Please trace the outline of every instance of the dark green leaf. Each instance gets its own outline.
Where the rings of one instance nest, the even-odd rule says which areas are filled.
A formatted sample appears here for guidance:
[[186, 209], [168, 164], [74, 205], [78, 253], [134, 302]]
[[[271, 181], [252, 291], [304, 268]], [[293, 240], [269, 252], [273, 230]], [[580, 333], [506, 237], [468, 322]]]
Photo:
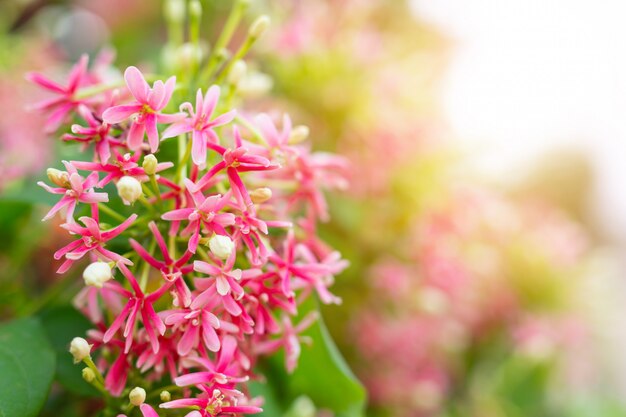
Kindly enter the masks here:
[[75, 337], [84, 337], [87, 330], [92, 327], [87, 319], [71, 306], [59, 306], [42, 313], [41, 318], [47, 336], [51, 343], [57, 357], [56, 378], [65, 388], [74, 393], [87, 396], [99, 396], [98, 391], [82, 379], [82, 366], [74, 364], [72, 357], [68, 351], [71, 340]]
[[0, 325], [0, 417], [36, 417], [43, 406], [52, 382], [55, 368], [55, 355], [45, 335], [43, 328], [37, 319], [29, 318], [14, 321]]

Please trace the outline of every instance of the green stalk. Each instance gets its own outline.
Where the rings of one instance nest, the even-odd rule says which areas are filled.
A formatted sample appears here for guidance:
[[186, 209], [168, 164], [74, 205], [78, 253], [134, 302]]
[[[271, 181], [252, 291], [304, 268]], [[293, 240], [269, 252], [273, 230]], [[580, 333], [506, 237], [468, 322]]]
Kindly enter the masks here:
[[219, 63], [220, 57], [223, 53], [222, 51], [226, 48], [232, 37], [243, 16], [243, 14], [249, 3], [249, 0], [235, 0], [225, 24], [211, 52], [208, 63], [201, 74], [199, 78], [201, 84], [207, 83], [212, 76]]

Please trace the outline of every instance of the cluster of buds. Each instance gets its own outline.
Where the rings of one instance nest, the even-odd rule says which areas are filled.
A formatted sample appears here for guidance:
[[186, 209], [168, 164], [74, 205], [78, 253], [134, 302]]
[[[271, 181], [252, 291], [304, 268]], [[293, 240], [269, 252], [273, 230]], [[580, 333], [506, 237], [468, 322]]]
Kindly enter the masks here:
[[[48, 191], [62, 197], [44, 218], [63, 217], [63, 227], [75, 239], [53, 255], [60, 262], [59, 274], [83, 267], [84, 286], [74, 303], [94, 325], [85, 338], [72, 341], [71, 352], [77, 362], [85, 362], [84, 379], [103, 392], [110, 412], [130, 414], [135, 406], [147, 417], [157, 416], [156, 409], [188, 408], [188, 417], [212, 417], [224, 414], [255, 413], [261, 411], [262, 399], [250, 397], [246, 382], [255, 377], [255, 365], [260, 357], [284, 348], [287, 370], [296, 368], [303, 331], [317, 319], [315, 312], [298, 316], [298, 306], [306, 297], [316, 294], [323, 303], [337, 303], [341, 301], [327, 289], [348, 263], [317, 237], [316, 223], [329, 217], [323, 189], [345, 186], [346, 162], [338, 156], [313, 152], [305, 142], [308, 128], [293, 128], [286, 114], [279, 129], [269, 115], [230, 109], [236, 92], [219, 80], [228, 78], [224, 71], [240, 69], [240, 65], [225, 65], [209, 84], [179, 83], [172, 77], [149, 84], [139, 68], [126, 68], [123, 81], [105, 79], [101, 61], [91, 69], [85, 56], [72, 68], [65, 86], [36, 73], [27, 77], [55, 96], [36, 107], [48, 115], [48, 128], [53, 133], [75, 122], [61, 139], [82, 144], [87, 160], [63, 161], [64, 169], [48, 169], [49, 184], [38, 183]], [[258, 37], [269, 23], [264, 17], [252, 25], [249, 36]], [[194, 84], [198, 86], [193, 105], [184, 92], [191, 92]], [[220, 97], [225, 85], [229, 92], [228, 98]]]

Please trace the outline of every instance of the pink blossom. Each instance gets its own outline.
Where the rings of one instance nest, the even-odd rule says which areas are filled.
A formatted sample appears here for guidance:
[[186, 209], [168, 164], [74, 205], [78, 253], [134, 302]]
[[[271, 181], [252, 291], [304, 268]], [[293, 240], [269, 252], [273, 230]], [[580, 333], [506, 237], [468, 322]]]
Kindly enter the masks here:
[[231, 213], [224, 213], [220, 212], [228, 203], [230, 199], [230, 191], [223, 196], [218, 194], [206, 197], [199, 191], [192, 192], [191, 190], [196, 188], [192, 182], [186, 179], [185, 184], [191, 195], [195, 207], [177, 209], [167, 212], [162, 215], [162, 219], [176, 222], [185, 221], [189, 222], [186, 228], [181, 232], [183, 236], [191, 236], [189, 241], [188, 248], [194, 254], [197, 248], [200, 237], [200, 232], [202, 228], [208, 233], [214, 232], [223, 235], [227, 235], [225, 227], [235, 224], [235, 215]]
[[27, 73], [26, 78], [30, 81], [57, 95], [57, 97], [45, 100], [33, 105], [33, 109], [45, 111], [50, 113], [47, 121], [45, 125], [45, 131], [51, 133], [56, 131], [65, 120], [71, 111], [75, 109], [86, 101], [77, 98], [76, 93], [86, 80], [87, 73], [88, 55], [82, 55], [78, 62], [73, 66], [69, 74], [66, 86], [61, 85], [38, 73]]
[[147, 295], [142, 291], [134, 276], [123, 263], [118, 263], [117, 267], [127, 279], [133, 291], [132, 292], [125, 289], [116, 282], [104, 284], [109, 288], [117, 292], [129, 300], [126, 305], [104, 334], [103, 342], [106, 343], [110, 340], [125, 322], [126, 324], [124, 328], [123, 335], [126, 339], [124, 353], [129, 352], [133, 342], [137, 315], [140, 314], [143, 325], [146, 332], [151, 343], [153, 351], [157, 354], [160, 346], [158, 341], [157, 334], [163, 335], [165, 332], [165, 325], [156, 313], [152, 304], [162, 296], [169, 288], [169, 283], [160, 287], [157, 291]]
[[248, 269], [244, 271], [240, 269], [233, 269], [235, 261], [235, 252], [234, 250], [224, 264], [219, 260], [215, 260], [216, 265], [211, 265], [210, 263], [202, 261], [194, 261], [194, 270], [211, 276], [211, 278], [196, 278], [194, 281], [195, 286], [200, 292], [194, 299], [191, 304], [191, 308], [198, 308], [206, 306], [215, 295], [219, 295], [224, 306], [231, 315], [236, 316], [242, 314], [243, 310], [237, 302], [244, 296], [244, 290], [240, 283], [244, 279], [249, 279], [260, 275], [261, 271], [257, 269]]
[[246, 376], [242, 377], [237, 375], [240, 371], [234, 358], [236, 352], [238, 348], [237, 340], [231, 336], [225, 336], [222, 342], [217, 361], [215, 364], [210, 359], [198, 358], [192, 360], [203, 367], [208, 371], [191, 373], [175, 378], [174, 383], [181, 387], [193, 385], [206, 385], [210, 387], [217, 386], [221, 388], [231, 388], [233, 384], [247, 381], [249, 378]]
[[[142, 182], [148, 181], [149, 177], [138, 163], [142, 153], [136, 152], [133, 156], [129, 153], [121, 154], [115, 150], [113, 152], [114, 160], [108, 163], [98, 162], [71, 161], [78, 169], [102, 172], [106, 174], [103, 179], [98, 182], [98, 187], [103, 187], [111, 181], [116, 181], [125, 176], [133, 177]], [[173, 162], [162, 162], [157, 164], [155, 172], [160, 172], [173, 166]]]
[[78, 112], [88, 125], [87, 127], [76, 124], [72, 126], [72, 134], [66, 134], [62, 136], [62, 140], [81, 142], [85, 144], [93, 143], [95, 148], [95, 152], [99, 159], [100, 163], [105, 164], [109, 159], [111, 155], [111, 147], [125, 147], [124, 143], [110, 134], [111, 126], [95, 116], [95, 114], [84, 105], [78, 106]]
[[134, 115], [128, 132], [127, 145], [131, 150], [137, 150], [141, 148], [145, 134], [147, 134], [151, 152], [155, 152], [159, 145], [159, 136], [156, 123], [171, 123], [180, 119], [181, 114], [162, 114], [161, 112], [168, 104], [175, 88], [176, 77], [171, 77], [164, 83], [158, 79], [151, 89], [144, 77], [136, 67], [132, 66], [127, 68], [124, 74], [127, 87], [135, 99], [132, 103], [112, 107], [104, 111], [103, 120], [109, 124], [117, 124]]
[[131, 261], [119, 255], [104, 248], [106, 242], [112, 239], [120, 234], [130, 226], [137, 218], [137, 214], [132, 214], [128, 219], [116, 227], [102, 232], [97, 219], [84, 216], [78, 219], [86, 226], [82, 227], [75, 223], [66, 223], [61, 226], [72, 234], [79, 235], [79, 239], [69, 244], [55, 252], [54, 259], [58, 260], [65, 256], [65, 261], [57, 271], [57, 273], [64, 273], [71, 267], [74, 262], [80, 259], [89, 252], [99, 254], [103, 259], [132, 265]]
[[207, 146], [222, 156], [222, 160], [211, 168], [193, 187], [197, 190], [203, 189], [217, 173], [225, 169], [234, 195], [238, 201], [243, 202], [247, 207], [252, 206], [252, 202], [245, 186], [240, 177], [239, 173], [255, 171], [265, 171], [277, 169], [279, 165], [273, 164], [266, 158], [250, 152], [247, 148], [243, 146], [243, 142], [237, 128], [234, 128], [234, 135], [235, 147], [229, 149], [214, 143], [207, 143]]
[[192, 159], [195, 164], [203, 168], [206, 163], [207, 151], [207, 143], [209, 142], [217, 144], [219, 140], [213, 128], [232, 122], [236, 114], [236, 110], [232, 110], [211, 120], [219, 99], [220, 93], [220, 88], [216, 85], [212, 85], [203, 98], [202, 94], [202, 90], [198, 89], [196, 96], [196, 103], [195, 112], [190, 102], [186, 102], [181, 105], [181, 109], [186, 110], [190, 116], [181, 121], [174, 123], [163, 132], [163, 139], [174, 137], [187, 132], [192, 132]]
[[262, 354], [266, 354], [274, 352], [282, 346], [285, 350], [285, 365], [288, 372], [290, 373], [294, 371], [296, 367], [301, 351], [300, 343], [305, 343], [309, 344], [313, 342], [309, 337], [298, 335], [313, 324], [317, 320], [319, 316], [317, 312], [311, 312], [302, 319], [298, 325], [294, 326], [291, 321], [287, 316], [283, 316], [283, 331], [280, 338], [266, 341], [261, 341], [255, 348], [257, 353]]
[[245, 405], [238, 405], [230, 401], [225, 401], [225, 396], [220, 389], [215, 389], [210, 394], [207, 392], [201, 397], [176, 400], [160, 404], [160, 408], [168, 409], [198, 407], [198, 411], [193, 411], [185, 415], [185, 417], [215, 417], [227, 414], [255, 414], [263, 411], [260, 407]]
[[193, 254], [188, 250], [177, 260], [172, 259], [170, 255], [166, 244], [156, 224], [152, 221], [148, 225], [155, 238], [163, 257], [163, 261], [158, 261], [136, 241], [132, 239], [129, 240], [131, 246], [137, 253], [144, 260], [153, 267], [159, 270], [166, 281], [174, 283], [177, 294], [176, 302], [182, 302], [182, 306], [188, 307], [191, 302], [191, 293], [182, 276], [193, 271], [193, 266], [187, 263]]
[[215, 352], [220, 349], [220, 341], [215, 330], [220, 328], [220, 322], [218, 318], [207, 309], [199, 308], [200, 309], [192, 308], [191, 309], [171, 310], [162, 313], [165, 324], [172, 326], [182, 334], [177, 345], [177, 353], [181, 356], [186, 356], [194, 349], [198, 348], [201, 339], [208, 350]]
[[47, 220], [53, 217], [59, 211], [66, 206], [67, 210], [65, 220], [70, 223], [74, 222], [73, 215], [76, 207], [79, 202], [90, 204], [96, 204], [102, 202], [108, 202], [108, 194], [101, 192], [94, 192], [93, 189], [97, 184], [98, 180], [98, 173], [92, 172], [86, 179], [78, 174], [77, 169], [73, 164], [63, 160], [69, 178], [64, 188], [60, 187], [51, 187], [41, 181], [37, 183], [47, 191], [54, 194], [64, 195], [51, 209], [42, 220]]

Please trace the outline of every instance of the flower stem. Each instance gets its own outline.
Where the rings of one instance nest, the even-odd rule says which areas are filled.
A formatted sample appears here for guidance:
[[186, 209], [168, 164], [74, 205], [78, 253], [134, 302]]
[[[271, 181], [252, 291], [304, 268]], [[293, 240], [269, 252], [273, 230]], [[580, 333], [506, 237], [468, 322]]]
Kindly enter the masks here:
[[220, 57], [223, 56], [223, 51], [230, 41], [242, 17], [244, 12], [248, 5], [248, 1], [244, 0], [236, 0], [232, 7], [226, 22], [211, 52], [208, 63], [200, 76], [200, 84], [205, 84], [212, 76], [219, 63]]
[[103, 204], [98, 204], [99, 211], [100, 210], [104, 212], [111, 217], [121, 222], [123, 222], [127, 219], [121, 215], [110, 208], [107, 205]]

